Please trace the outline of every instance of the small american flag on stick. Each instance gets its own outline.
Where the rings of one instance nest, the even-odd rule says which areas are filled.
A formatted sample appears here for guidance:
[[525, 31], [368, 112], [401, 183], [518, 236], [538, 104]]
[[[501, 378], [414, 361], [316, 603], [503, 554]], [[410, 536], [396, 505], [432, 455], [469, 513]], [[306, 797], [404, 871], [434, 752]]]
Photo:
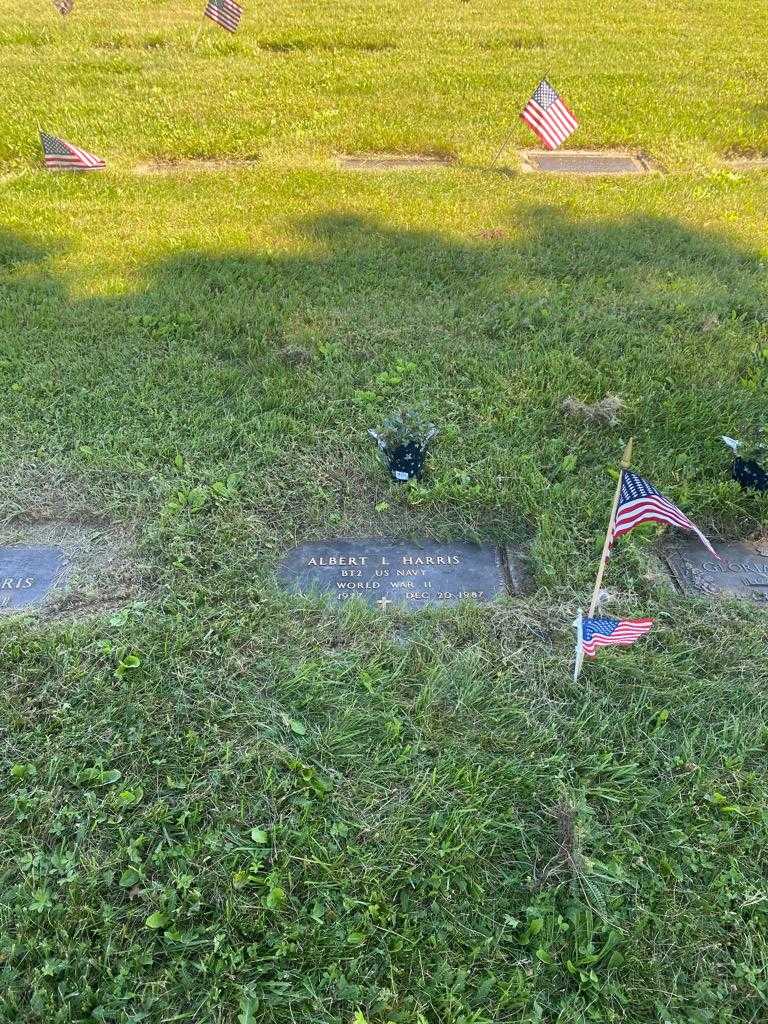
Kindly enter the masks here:
[[543, 79], [539, 84], [521, 114], [521, 118], [530, 126], [548, 149], [553, 150], [563, 143], [578, 127], [578, 123], [557, 92], [547, 80]]
[[40, 131], [40, 137], [44, 154], [44, 164], [46, 168], [52, 169], [80, 170], [85, 171], [100, 170], [106, 168], [106, 162], [101, 158], [87, 152], [63, 140]]
[[677, 506], [664, 496], [648, 481], [637, 474], [625, 469], [622, 473], [619, 499], [612, 527], [609, 546], [612, 547], [615, 540], [639, 525], [646, 523], [668, 524], [693, 532], [712, 555], [719, 558], [716, 551], [706, 537]]
[[585, 655], [594, 658], [599, 648], [612, 645], [629, 646], [648, 633], [653, 626], [653, 620], [645, 618], [643, 619], [627, 620], [604, 617], [585, 617], [580, 610], [574, 624], [576, 628], [576, 640], [574, 676], [574, 682], [578, 681]]
[[208, 0], [207, 5], [204, 11], [204, 17], [207, 17], [228, 31], [233, 32], [237, 31], [242, 14], [242, 7], [234, 0]]
[[74, 0], [52, 0], [54, 6], [64, 18], [72, 12], [74, 5]]
[[612, 645], [629, 646], [648, 633], [652, 627], [654, 621], [647, 618], [630, 620], [601, 617], [584, 617], [580, 610], [575, 623], [577, 636], [576, 643], [576, 656], [574, 672], [574, 682], [578, 680], [585, 655], [594, 659], [599, 648]]
[[582, 643], [584, 654], [595, 658], [598, 648], [612, 645], [629, 646], [648, 633], [652, 627], [654, 621], [649, 618], [629, 620], [602, 617], [597, 618], [587, 618], [582, 621]]

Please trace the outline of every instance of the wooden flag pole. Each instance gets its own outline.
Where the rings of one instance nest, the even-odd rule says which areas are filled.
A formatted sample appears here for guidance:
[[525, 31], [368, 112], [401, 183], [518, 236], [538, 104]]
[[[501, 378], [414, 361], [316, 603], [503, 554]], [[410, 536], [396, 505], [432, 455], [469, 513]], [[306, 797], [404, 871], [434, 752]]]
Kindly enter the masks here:
[[574, 683], [578, 681], [584, 658], [583, 637], [583, 614], [580, 608], [574, 624], [576, 631], [576, 645], [575, 650]]
[[57, 4], [52, 3], [51, 6], [55, 12], [54, 16], [59, 24], [62, 30], [66, 29], [66, 23], [67, 19], [66, 15], [63, 15], [56, 5]]
[[624, 470], [629, 468], [632, 456], [634, 438], [630, 437], [625, 449], [623, 457], [610, 517], [592, 597], [587, 618], [593, 617], [598, 601], [606, 564], [610, 548], [613, 529], [620, 496]]
[[206, 16], [207, 15], [203, 14], [200, 25], [194, 37], [192, 44], [192, 49], [196, 49], [198, 43], [206, 23]]
[[515, 132], [517, 126], [515, 125], [510, 132], [495, 155], [489, 167], [490, 170], [494, 167], [502, 153], [507, 147]]

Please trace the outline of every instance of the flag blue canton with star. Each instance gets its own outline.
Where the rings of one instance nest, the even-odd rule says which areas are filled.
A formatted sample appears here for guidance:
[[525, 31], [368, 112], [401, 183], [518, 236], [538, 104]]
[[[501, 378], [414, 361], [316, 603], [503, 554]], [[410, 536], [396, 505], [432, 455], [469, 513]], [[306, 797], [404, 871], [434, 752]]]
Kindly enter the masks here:
[[657, 496], [662, 497], [661, 493], [648, 481], [635, 473], [626, 470], [622, 475], [622, 484], [621, 489], [620, 504], [639, 498], [651, 496]]
[[71, 155], [70, 149], [66, 146], [62, 140], [52, 136], [42, 130], [40, 134], [45, 155], [50, 155], [67, 157]]
[[533, 95], [533, 99], [545, 110], [559, 98], [558, 94], [552, 86], [544, 79], [537, 87]]
[[583, 637], [585, 642], [590, 642], [595, 635], [610, 636], [620, 624], [620, 620], [613, 618], [602, 617], [604, 618], [586, 618], [583, 622]]
[[609, 637], [618, 625], [618, 618], [585, 618], [584, 623], [584, 639], [588, 641], [597, 634], [604, 637]]

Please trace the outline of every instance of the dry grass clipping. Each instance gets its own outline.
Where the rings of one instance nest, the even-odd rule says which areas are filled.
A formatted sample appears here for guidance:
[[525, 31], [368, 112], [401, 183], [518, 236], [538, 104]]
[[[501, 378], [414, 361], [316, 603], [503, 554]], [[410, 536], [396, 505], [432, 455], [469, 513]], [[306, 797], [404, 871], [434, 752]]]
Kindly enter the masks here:
[[280, 358], [284, 364], [291, 366], [307, 366], [313, 362], [313, 357], [311, 352], [299, 346], [286, 346], [279, 351]]
[[599, 401], [592, 404], [585, 403], [570, 396], [564, 400], [561, 407], [563, 412], [567, 415], [587, 422], [613, 426], [619, 423], [621, 413], [625, 407], [624, 402], [617, 396], [608, 395]]
[[584, 866], [576, 826], [577, 809], [562, 799], [547, 814], [555, 821], [557, 850], [541, 870], [534, 870], [534, 889], [541, 889], [546, 885], [563, 877], [577, 878], [582, 875]]

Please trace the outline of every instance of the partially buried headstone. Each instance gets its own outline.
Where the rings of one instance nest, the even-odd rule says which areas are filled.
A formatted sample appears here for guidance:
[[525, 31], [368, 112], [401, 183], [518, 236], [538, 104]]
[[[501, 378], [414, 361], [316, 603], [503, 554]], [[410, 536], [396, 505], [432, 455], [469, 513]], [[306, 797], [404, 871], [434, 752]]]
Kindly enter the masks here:
[[733, 543], [716, 546], [720, 559], [714, 558], [696, 542], [682, 544], [667, 552], [665, 556], [675, 579], [684, 593], [698, 596], [742, 598], [762, 605], [768, 605], [768, 555], [761, 554], [755, 547], [742, 543]]
[[66, 572], [67, 563], [63, 550], [57, 547], [30, 546], [0, 547], [0, 613], [14, 612], [42, 604], [49, 592], [61, 582]]
[[383, 610], [396, 605], [412, 610], [430, 606], [453, 606], [466, 599], [485, 603], [517, 591], [519, 575], [512, 553], [492, 546], [464, 542], [363, 540], [342, 539], [301, 545], [288, 552], [279, 569], [280, 579], [287, 588], [298, 593], [317, 593], [330, 596], [335, 604], [357, 597]]
[[338, 165], [343, 170], [373, 172], [400, 171], [409, 171], [437, 169], [450, 167], [454, 162], [452, 157], [417, 153], [412, 154], [370, 153], [368, 154], [349, 154], [341, 155], [338, 159]]
[[140, 567], [135, 556], [132, 529], [102, 522], [90, 524], [51, 519], [37, 522], [7, 524], [0, 528], [0, 616], [33, 615], [41, 620], [89, 615], [114, 610], [140, 596]]

